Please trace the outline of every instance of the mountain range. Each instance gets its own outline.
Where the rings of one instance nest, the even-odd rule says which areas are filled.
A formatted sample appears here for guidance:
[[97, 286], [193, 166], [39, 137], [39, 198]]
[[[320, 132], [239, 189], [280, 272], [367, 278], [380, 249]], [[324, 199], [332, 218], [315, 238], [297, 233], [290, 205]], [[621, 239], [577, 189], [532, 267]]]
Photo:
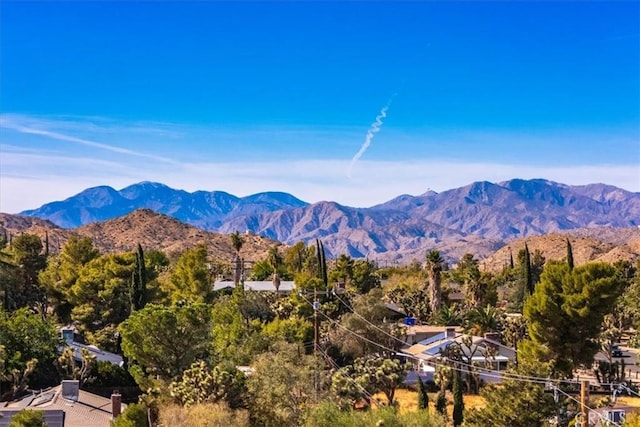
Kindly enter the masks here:
[[513, 239], [575, 229], [609, 227], [618, 228], [640, 226], [640, 194], [603, 184], [572, 186], [541, 179], [526, 180], [514, 179], [500, 183], [478, 182], [439, 193], [430, 191], [418, 196], [402, 195], [384, 203], [366, 208], [354, 208], [327, 201], [310, 204], [286, 193], [268, 192], [242, 197], [219, 191], [197, 191], [192, 193], [173, 189], [163, 184], [147, 182], [135, 184], [118, 191], [106, 186], [90, 188], [63, 201], [48, 203], [37, 209], [26, 211], [19, 214], [44, 219], [64, 228], [73, 228], [122, 216], [141, 208], [149, 209], [202, 229], [222, 233], [245, 231], [289, 244], [321, 238], [330, 256], [343, 253], [388, 262], [400, 262], [423, 258], [427, 250], [437, 248], [452, 260], [470, 251], [480, 257], [488, 256]]

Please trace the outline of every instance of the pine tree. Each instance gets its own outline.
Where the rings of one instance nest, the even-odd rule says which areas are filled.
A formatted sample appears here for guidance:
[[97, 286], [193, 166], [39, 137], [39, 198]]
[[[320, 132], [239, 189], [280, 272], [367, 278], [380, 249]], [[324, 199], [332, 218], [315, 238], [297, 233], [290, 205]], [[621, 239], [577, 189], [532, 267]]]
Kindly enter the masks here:
[[570, 270], [574, 269], [574, 262], [572, 250], [572, 246], [568, 238], [566, 239], [567, 249], [567, 253], [566, 260]]
[[418, 409], [423, 410], [428, 410], [429, 399], [428, 396], [425, 386], [420, 376], [418, 374]]
[[463, 416], [464, 407], [462, 387], [461, 384], [461, 375], [459, 371], [455, 371], [453, 378], [452, 393], [453, 391], [453, 425], [457, 427], [458, 426], [462, 425], [464, 417]]
[[438, 393], [437, 395], [435, 407], [436, 408], [436, 412], [444, 416], [446, 416], [446, 407], [447, 405], [445, 391], [441, 389]]

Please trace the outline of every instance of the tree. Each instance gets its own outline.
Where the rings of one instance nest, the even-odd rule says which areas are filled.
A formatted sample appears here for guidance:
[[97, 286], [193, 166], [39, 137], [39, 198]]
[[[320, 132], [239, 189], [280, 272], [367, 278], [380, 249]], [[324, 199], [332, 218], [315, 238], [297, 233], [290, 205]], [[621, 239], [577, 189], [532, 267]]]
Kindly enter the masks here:
[[590, 364], [599, 348], [597, 338], [604, 316], [612, 310], [614, 302], [621, 292], [621, 283], [612, 266], [604, 263], [590, 263], [571, 270], [566, 263], [552, 262], [545, 267], [541, 277], [541, 281], [534, 293], [527, 301], [524, 308], [524, 314], [528, 324], [529, 334], [533, 342], [546, 348], [554, 365], [556, 373], [571, 376], [574, 367], [584, 364]]
[[422, 377], [418, 376], [418, 409], [421, 410], [428, 410], [429, 400], [427, 391], [423, 381], [422, 382]]
[[506, 379], [501, 386], [492, 384], [486, 386], [481, 390], [481, 394], [485, 399], [486, 403], [485, 407], [472, 409], [465, 414], [465, 426], [480, 427], [490, 426], [503, 427], [542, 427], [545, 423], [555, 412], [555, 405], [552, 394], [545, 393], [544, 385], [518, 380]]
[[446, 410], [447, 404], [445, 391], [441, 389], [437, 394], [436, 399], [435, 408], [437, 413], [442, 415], [445, 416], [447, 415]]
[[402, 343], [393, 323], [385, 322], [389, 313], [382, 300], [382, 292], [378, 288], [368, 294], [355, 296], [350, 307], [346, 307], [349, 311], [341, 316], [339, 324], [342, 326], [330, 330], [329, 339], [343, 354], [354, 358], [361, 357], [374, 353], [390, 356], [394, 355], [388, 349], [398, 349]]
[[148, 427], [148, 418], [147, 409], [144, 405], [133, 403], [129, 403], [126, 408], [121, 414], [121, 415], [112, 421], [112, 427]]
[[353, 264], [351, 280], [351, 287], [359, 293], [369, 293], [372, 289], [379, 288], [381, 285], [380, 278], [377, 273], [377, 268], [374, 262], [367, 260], [356, 260]]
[[134, 269], [132, 273], [131, 288], [130, 292], [131, 306], [130, 311], [132, 312], [144, 308], [147, 302], [147, 292], [146, 288], [147, 282], [147, 278], [143, 247], [138, 243], [135, 258]]
[[0, 347], [4, 347], [5, 356], [3, 370], [0, 376], [11, 382], [14, 389], [14, 394], [19, 392], [29, 385], [35, 388], [43, 388], [58, 383], [58, 377], [54, 365], [59, 336], [52, 319], [35, 314], [26, 308], [22, 308], [8, 315], [0, 312]]
[[16, 287], [9, 291], [13, 304], [12, 309], [24, 307], [38, 307], [44, 312], [46, 301], [44, 288], [40, 285], [38, 275], [46, 266], [46, 256], [43, 251], [43, 246], [39, 237], [31, 234], [20, 234], [13, 239], [10, 248], [10, 253], [12, 257], [12, 264], [18, 268], [19, 274], [19, 282], [15, 283]]
[[534, 290], [534, 283], [531, 270], [531, 259], [529, 250], [527, 245], [525, 242], [524, 251], [524, 256], [522, 264], [522, 271], [524, 286], [526, 291], [529, 295], [533, 294]]
[[431, 307], [431, 313], [434, 314], [439, 312], [441, 305], [441, 274], [444, 267], [444, 261], [437, 250], [431, 250], [427, 255], [425, 265], [428, 277], [430, 301]]
[[340, 283], [345, 287], [350, 284], [350, 281], [353, 275], [354, 260], [349, 256], [345, 254], [340, 254], [336, 260], [335, 265], [331, 273], [332, 282], [336, 282]]
[[73, 307], [71, 314], [72, 320], [77, 323], [79, 330], [84, 333], [89, 342], [107, 350], [116, 351], [118, 343], [116, 332], [117, 326], [128, 317], [130, 310], [130, 302], [129, 293], [131, 276], [134, 268], [135, 258], [134, 253], [123, 253], [121, 254], [108, 254], [93, 259], [81, 268], [77, 277], [67, 294], [68, 301]]
[[572, 246], [569, 239], [567, 237], [566, 242], [566, 251], [567, 249], [566, 261], [571, 271], [574, 267], [574, 261], [573, 257]]
[[272, 279], [274, 287], [276, 291], [277, 296], [280, 285], [280, 280], [279, 269], [283, 263], [283, 259], [281, 255], [278, 250], [277, 246], [274, 246], [269, 249], [268, 256], [268, 262], [273, 272], [273, 276]]
[[460, 371], [456, 370], [453, 374], [453, 384], [452, 388], [453, 398], [453, 412], [452, 416], [453, 420], [453, 425], [457, 427], [461, 425], [463, 421], [463, 414], [464, 408], [463, 395], [461, 383], [461, 376]]
[[23, 409], [14, 415], [11, 419], [11, 421], [8, 425], [8, 427], [44, 427], [47, 425], [45, 423], [44, 412], [40, 410]]
[[62, 249], [61, 253], [55, 257], [49, 257], [46, 269], [40, 273], [39, 280], [44, 287], [46, 292], [48, 302], [61, 322], [71, 323], [71, 311], [73, 307], [70, 301], [73, 298], [72, 293], [72, 289], [79, 277], [83, 267], [100, 255], [98, 250], [94, 247], [91, 238], [85, 237], [71, 236], [67, 241]]
[[365, 388], [373, 390], [375, 392], [382, 392], [387, 399], [387, 405], [394, 405], [395, 391], [401, 386], [405, 377], [406, 371], [400, 360], [380, 357], [366, 357], [358, 359], [354, 362], [355, 378], [357, 382]]
[[212, 284], [212, 278], [208, 267], [207, 256], [207, 246], [203, 244], [199, 244], [194, 248], [186, 250], [179, 258], [170, 276], [171, 298], [173, 302], [185, 301], [197, 303], [201, 302], [210, 303], [214, 300], [215, 296]]
[[232, 246], [236, 252], [236, 255], [239, 256], [239, 253], [244, 243], [244, 241], [240, 235], [238, 231], [236, 231], [230, 235]]
[[465, 319], [465, 331], [473, 335], [480, 336], [484, 336], [485, 333], [490, 332], [499, 332], [502, 328], [502, 314], [499, 310], [492, 306], [487, 306], [483, 308], [476, 307], [468, 312]]
[[206, 362], [200, 360], [195, 362], [186, 370], [182, 374], [180, 379], [171, 383], [169, 387], [170, 394], [183, 406], [191, 406], [197, 404], [225, 401], [233, 409], [244, 406], [243, 395], [245, 391], [245, 376], [231, 364], [218, 365], [211, 369]]
[[258, 356], [252, 366], [256, 372], [247, 379], [250, 402], [249, 406], [253, 425], [258, 425], [267, 427], [276, 426], [297, 426], [302, 424], [306, 412], [322, 398], [321, 390], [313, 385], [323, 382], [324, 370], [319, 360], [313, 356], [301, 354], [296, 346], [287, 344], [279, 344], [277, 350], [273, 352], [268, 352]]
[[148, 387], [150, 382], [146, 381], [149, 377], [171, 382], [176, 378], [195, 361], [206, 357], [210, 345], [211, 323], [211, 314], [209, 308], [203, 304], [189, 304], [182, 306], [167, 307], [153, 304], [148, 304], [144, 309], [135, 312], [124, 322], [120, 325], [119, 330], [122, 336], [122, 348], [130, 363], [130, 371], [138, 383], [143, 389]]

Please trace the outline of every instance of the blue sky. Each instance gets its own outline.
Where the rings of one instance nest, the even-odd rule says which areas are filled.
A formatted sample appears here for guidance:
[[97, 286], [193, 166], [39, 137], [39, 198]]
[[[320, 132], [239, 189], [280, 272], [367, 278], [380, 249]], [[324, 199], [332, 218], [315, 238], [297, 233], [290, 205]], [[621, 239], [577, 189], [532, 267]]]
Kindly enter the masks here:
[[[640, 7], [638, 2], [227, 2], [17, 2], [4, 0], [0, 7], [0, 211], [15, 212], [67, 197], [92, 185], [111, 185], [117, 189], [142, 180], [160, 181], [175, 188], [229, 191], [240, 196], [268, 190], [287, 191], [306, 201], [333, 200], [352, 206], [370, 206], [404, 193], [420, 194], [430, 189], [441, 191], [475, 181], [541, 177], [571, 184], [603, 182], [640, 192]], [[371, 126], [386, 106], [386, 115], [375, 129]]]

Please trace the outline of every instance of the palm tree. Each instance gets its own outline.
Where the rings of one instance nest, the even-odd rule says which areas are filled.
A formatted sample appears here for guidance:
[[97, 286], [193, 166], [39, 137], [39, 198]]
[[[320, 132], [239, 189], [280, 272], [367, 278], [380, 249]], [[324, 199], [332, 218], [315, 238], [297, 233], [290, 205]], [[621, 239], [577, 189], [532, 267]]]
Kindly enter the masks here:
[[473, 335], [480, 336], [484, 336], [485, 333], [490, 332], [495, 332], [500, 331], [502, 323], [502, 315], [501, 311], [492, 306], [488, 306], [484, 308], [474, 308], [468, 312], [465, 321], [465, 331]]
[[236, 231], [230, 235], [232, 245], [238, 256], [244, 242], [238, 231]]
[[441, 275], [444, 265], [444, 261], [438, 250], [432, 250], [427, 254], [425, 267], [428, 275], [429, 291], [429, 297], [432, 315], [435, 316], [439, 312], [441, 305]]
[[276, 290], [276, 295], [278, 295], [280, 284], [280, 278], [278, 272], [280, 266], [282, 265], [283, 259], [276, 246], [274, 246], [269, 249], [268, 256], [268, 262], [271, 267], [273, 271], [273, 284]]

